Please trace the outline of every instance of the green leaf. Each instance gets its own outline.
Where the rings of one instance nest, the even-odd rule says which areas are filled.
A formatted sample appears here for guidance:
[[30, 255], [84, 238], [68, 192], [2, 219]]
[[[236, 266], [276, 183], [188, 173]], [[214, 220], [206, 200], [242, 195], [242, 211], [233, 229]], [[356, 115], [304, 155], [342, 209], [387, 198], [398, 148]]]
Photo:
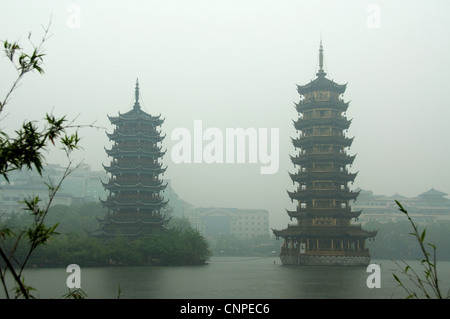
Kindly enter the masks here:
[[420, 241], [423, 242], [425, 238], [426, 230], [427, 229], [424, 229], [420, 238]]
[[403, 207], [399, 201], [395, 200], [396, 204], [399, 206], [399, 210], [407, 215], [408, 214], [407, 212]]

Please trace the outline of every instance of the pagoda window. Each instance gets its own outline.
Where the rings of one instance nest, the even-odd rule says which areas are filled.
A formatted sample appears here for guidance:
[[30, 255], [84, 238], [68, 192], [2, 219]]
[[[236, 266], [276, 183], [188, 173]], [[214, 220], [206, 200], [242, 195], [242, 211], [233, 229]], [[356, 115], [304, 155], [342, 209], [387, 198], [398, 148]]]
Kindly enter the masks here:
[[314, 118], [327, 118], [331, 117], [332, 113], [332, 110], [327, 108], [328, 109], [319, 109], [313, 110]]
[[313, 116], [313, 112], [315, 111], [311, 110], [310, 111], [306, 111], [303, 113], [303, 117], [306, 121], [306, 119], [311, 119]]
[[313, 168], [316, 170], [321, 171], [325, 170], [329, 170], [333, 168], [333, 163], [331, 162], [313, 162]]
[[332, 208], [333, 206], [333, 201], [331, 200], [313, 200], [314, 208]]
[[314, 133], [314, 129], [312, 128], [308, 128], [310, 129], [306, 129], [302, 131], [302, 136], [309, 136]]
[[334, 118], [340, 118], [341, 116], [341, 112], [336, 110], [331, 110], [331, 116]]
[[301, 202], [300, 205], [301, 210], [302, 209], [306, 209], [307, 207], [307, 206], [306, 202]]
[[328, 189], [332, 188], [332, 186], [331, 182], [325, 181], [314, 181], [313, 183], [313, 187], [316, 189]]
[[342, 130], [336, 127], [332, 127], [331, 130], [331, 132], [332, 134], [340, 136], [343, 135], [342, 132]]
[[334, 218], [328, 217], [316, 217], [318, 218], [313, 218], [312, 223], [312, 225], [327, 226], [334, 226], [336, 225], [336, 221]]
[[321, 101], [325, 101], [330, 99], [330, 92], [328, 91], [315, 91], [313, 95], [315, 100]]
[[330, 128], [328, 127], [314, 127], [313, 132], [313, 134], [320, 134], [318, 135], [324, 134], [328, 134], [330, 132]]
[[313, 153], [328, 153], [332, 152], [332, 145], [324, 144], [325, 145], [318, 144], [313, 146]]

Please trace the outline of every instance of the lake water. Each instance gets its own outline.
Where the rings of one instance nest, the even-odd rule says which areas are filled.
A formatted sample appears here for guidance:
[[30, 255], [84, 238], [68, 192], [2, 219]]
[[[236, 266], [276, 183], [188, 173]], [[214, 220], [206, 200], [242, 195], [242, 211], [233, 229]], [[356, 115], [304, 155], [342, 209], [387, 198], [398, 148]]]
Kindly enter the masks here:
[[[366, 282], [371, 273], [367, 272], [365, 267], [298, 266], [282, 266], [278, 257], [213, 257], [207, 265], [174, 267], [147, 266], [137, 267], [103, 267], [97, 268], [81, 267], [81, 287], [90, 299], [108, 299], [117, 298], [119, 286], [121, 290], [120, 298], [127, 299], [318, 299], [362, 299], [375, 299], [404, 298], [406, 295], [393, 278], [393, 273], [398, 273], [399, 267], [389, 260], [372, 260], [381, 266], [381, 288], [368, 288]], [[59, 298], [68, 291], [66, 280], [69, 275], [64, 268], [51, 269], [28, 269], [25, 273], [25, 282], [37, 289], [36, 297], [41, 298]], [[446, 293], [450, 284], [450, 262], [438, 262], [442, 291]], [[416, 261], [410, 263], [421, 274], [421, 268]], [[4, 292], [0, 290], [0, 297], [4, 298]]]

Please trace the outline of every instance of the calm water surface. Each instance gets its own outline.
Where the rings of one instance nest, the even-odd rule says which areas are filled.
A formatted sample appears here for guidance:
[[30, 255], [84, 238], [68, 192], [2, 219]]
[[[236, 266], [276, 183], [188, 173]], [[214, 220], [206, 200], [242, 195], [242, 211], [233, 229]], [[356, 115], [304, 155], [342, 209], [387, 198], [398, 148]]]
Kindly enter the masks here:
[[[213, 257], [207, 265], [175, 267], [110, 267], [90, 268], [81, 266], [81, 287], [90, 298], [101, 299], [117, 298], [119, 286], [121, 290], [120, 298], [149, 299], [295, 299], [315, 298], [328, 299], [334, 298], [369, 299], [405, 298], [405, 292], [397, 286], [392, 274], [398, 272], [399, 268], [390, 260], [375, 260], [371, 262], [381, 264], [381, 288], [368, 288], [366, 282], [369, 275], [365, 267], [297, 266], [282, 266], [278, 258], [272, 257], [257, 258], [253, 257]], [[28, 269], [25, 274], [25, 282], [37, 289], [39, 298], [59, 298], [67, 292], [66, 280], [69, 275], [65, 269]], [[450, 262], [438, 263], [439, 275], [446, 294], [450, 283]], [[4, 297], [3, 291], [0, 291], [0, 297]], [[410, 264], [418, 265], [414, 261]]]

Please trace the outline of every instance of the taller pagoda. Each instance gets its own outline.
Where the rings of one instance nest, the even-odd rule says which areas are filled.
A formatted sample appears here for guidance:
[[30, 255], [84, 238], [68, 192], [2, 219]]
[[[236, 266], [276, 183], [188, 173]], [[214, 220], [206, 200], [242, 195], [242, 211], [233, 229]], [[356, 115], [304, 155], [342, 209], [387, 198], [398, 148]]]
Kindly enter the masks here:
[[344, 116], [350, 102], [344, 102], [342, 95], [346, 89], [346, 84], [342, 85], [328, 79], [323, 68], [323, 47], [321, 41], [319, 51], [319, 70], [316, 74], [317, 78], [305, 85], [297, 86], [301, 102], [294, 104], [299, 115], [293, 126], [300, 132], [299, 137], [291, 140], [298, 154], [290, 159], [298, 171], [290, 176], [297, 189], [287, 193], [292, 201], [297, 201], [296, 210], [287, 212], [291, 220], [296, 218], [296, 223], [282, 230], [273, 230], [274, 236], [285, 239], [280, 254], [281, 264], [298, 265], [369, 265], [370, 255], [364, 240], [376, 236], [376, 231], [367, 231], [350, 222], [359, 216], [362, 211], [352, 211], [349, 202], [356, 199], [359, 193], [350, 191], [348, 184], [353, 181], [358, 173], [350, 173], [346, 167], [354, 162], [355, 155], [348, 155], [347, 151], [354, 138], [348, 138], [344, 132], [349, 128], [351, 121]]
[[109, 195], [102, 203], [108, 210], [106, 217], [101, 221], [101, 228], [95, 235], [104, 237], [115, 236], [119, 234], [130, 237], [146, 235], [163, 228], [167, 220], [164, 214], [164, 208], [168, 202], [163, 199], [162, 192], [167, 186], [159, 176], [165, 172], [167, 167], [163, 168], [161, 160], [165, 153], [160, 145], [165, 136], [161, 134], [160, 127], [164, 121], [160, 116], [152, 116], [142, 110], [139, 101], [139, 84], [136, 80], [134, 107], [129, 112], [115, 116], [108, 116], [111, 123], [116, 126], [112, 133], [107, 133], [108, 138], [113, 142], [111, 149], [105, 149], [107, 154], [112, 158], [110, 165], [103, 168], [111, 175], [107, 183], [102, 183], [105, 189], [109, 191]]

